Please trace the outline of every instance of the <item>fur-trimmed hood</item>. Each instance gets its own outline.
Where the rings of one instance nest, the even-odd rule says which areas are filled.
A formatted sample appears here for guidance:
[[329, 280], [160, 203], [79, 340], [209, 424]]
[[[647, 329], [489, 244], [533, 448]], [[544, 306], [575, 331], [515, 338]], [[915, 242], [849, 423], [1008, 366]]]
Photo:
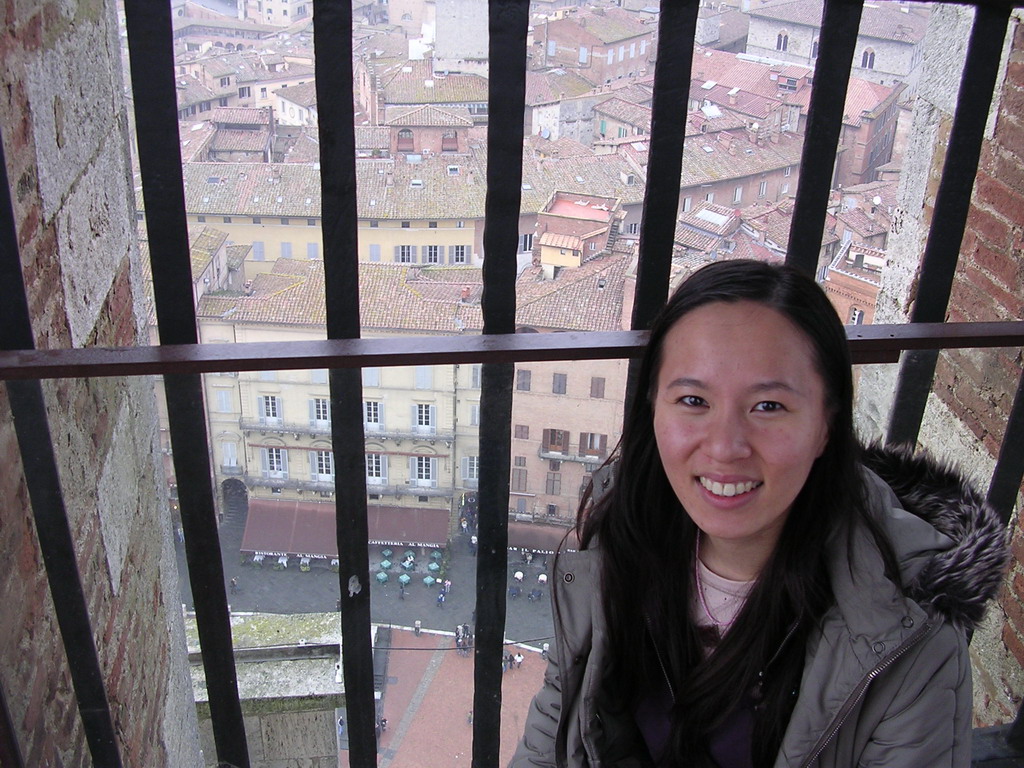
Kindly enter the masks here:
[[955, 543], [950, 549], [935, 553], [905, 588], [910, 598], [943, 614], [955, 625], [972, 629], [982, 620], [988, 601], [996, 596], [1005, 574], [1009, 559], [1006, 530], [995, 511], [986, 503], [984, 496], [953, 464], [936, 460], [923, 451], [914, 451], [905, 447], [885, 447], [875, 443], [864, 450], [863, 463], [889, 485], [905, 510], [924, 520]]

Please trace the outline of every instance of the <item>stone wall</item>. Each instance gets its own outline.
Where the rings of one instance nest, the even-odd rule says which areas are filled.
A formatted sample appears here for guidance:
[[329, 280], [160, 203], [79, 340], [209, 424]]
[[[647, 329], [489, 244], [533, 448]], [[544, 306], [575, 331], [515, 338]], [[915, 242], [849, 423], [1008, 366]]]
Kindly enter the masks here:
[[[1024, 208], [1024, 30], [1014, 18], [1006, 44], [996, 100], [989, 122], [947, 318], [951, 321], [998, 321], [1024, 318], [1024, 261], [1020, 252], [1024, 241], [1024, 225], [1019, 214]], [[900, 186], [900, 208], [896, 213], [875, 323], [899, 323], [907, 321], [917, 287], [918, 274], [949, 136], [972, 14], [968, 9], [936, 5], [930, 25], [925, 60]], [[991, 475], [1023, 363], [1020, 349], [950, 351], [940, 355], [935, 381], [922, 424], [920, 443], [939, 456], [954, 460], [985, 489]], [[971, 646], [975, 664], [976, 718], [979, 725], [1003, 722], [1014, 718], [1024, 692], [1024, 607], [1024, 536], [1016, 515], [1010, 524], [1015, 558], [1003, 594]], [[862, 434], [870, 439], [884, 435], [899, 367], [878, 365], [862, 372], [858, 407]]]
[[[3, 64], [0, 94], [0, 129], [14, 202], [18, 240], [38, 348], [145, 343], [120, 47], [113, 0], [42, 0], [7, 4], [0, 42]], [[201, 766], [195, 711], [191, 696], [165, 488], [157, 460], [155, 402], [150, 379], [134, 378], [44, 381], [50, 429], [107, 695], [125, 766]], [[0, 679], [26, 766], [91, 766], [29, 505], [6, 389], [0, 386], [0, 551], [5, 552], [5, 567], [0, 570]]]

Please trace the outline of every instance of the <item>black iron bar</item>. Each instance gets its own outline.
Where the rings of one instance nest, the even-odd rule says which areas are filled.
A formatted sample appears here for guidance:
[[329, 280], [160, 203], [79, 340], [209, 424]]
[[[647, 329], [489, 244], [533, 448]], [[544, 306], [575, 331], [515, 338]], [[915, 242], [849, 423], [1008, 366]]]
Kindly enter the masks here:
[[[359, 369], [332, 367], [329, 373], [335, 490], [336, 538], [338, 548], [344, 684], [348, 732], [348, 758], [351, 768], [370, 768], [377, 763], [369, 569], [367, 504], [361, 380]], [[360, 335], [357, 219], [352, 56], [352, 4], [314, 0], [313, 13], [317, 100], [319, 128], [327, 333], [329, 339], [357, 339]]]
[[999, 514], [1004, 523], [1009, 523], [1024, 477], [1024, 374], [1022, 374], [1005, 427], [997, 460], [987, 494], [987, 501]]
[[691, 81], [695, 34], [699, 5], [696, 1], [662, 0], [658, 24], [658, 38], [652, 102], [648, 174], [640, 231], [636, 289], [632, 317], [632, 329], [647, 330], [668, 296], [670, 268], [678, 213], [685, 131]]
[[[488, 6], [489, 44], [487, 172], [483, 242], [484, 251], [482, 308], [484, 336], [514, 333], [516, 325], [516, 257], [521, 199], [523, 145], [522, 129], [525, 101], [529, 0], [490, 0]], [[484, 364], [482, 371], [477, 546], [472, 766], [476, 768], [498, 768], [501, 722], [501, 667], [505, 621], [507, 551], [513, 367], [510, 363]]]
[[[93, 636], [87, 600], [78, 568], [75, 547], [64, 501], [41, 384], [37, 381], [8, 381], [7, 390], [38, 540], [87, 743], [94, 764], [119, 768], [122, 764], [99, 659]], [[23, 277], [5, 156], [0, 142], [0, 322], [0, 350], [31, 349], [34, 343], [28, 300]]]
[[[137, 141], [152, 268], [154, 296], [160, 340], [168, 344], [196, 343], [197, 333], [177, 119], [177, 103], [170, 5], [138, 0], [126, 0], [125, 9], [132, 82], [141, 86], [134, 89]], [[214, 500], [201, 377], [197, 373], [175, 372], [165, 375], [168, 422], [189, 575], [204, 666], [214, 739], [219, 760], [240, 768], [249, 768], [249, 758], [238, 688]]]
[[811, 276], [817, 273], [828, 202], [831, 191], [838, 144], [841, 132], [846, 98], [862, 12], [862, 2], [858, 0], [825, 0], [819, 43], [819, 54], [815, 63], [814, 77], [802, 150], [799, 179], [790, 233], [786, 263]]
[[[645, 192], [638, 249], [637, 279], [630, 327], [637, 330], [648, 330], [656, 314], [667, 299], [676, 225], [678, 215], [681, 174], [697, 18], [700, 4], [694, 0], [662, 0], [659, 17], [652, 107], [647, 186]], [[627, 413], [634, 393], [639, 361], [634, 359], [629, 363], [625, 396]]]
[[[919, 281], [910, 318], [911, 322], [941, 322], [945, 317], [971, 201], [972, 192], [984, 137], [984, 131], [992, 101], [1009, 20], [1009, 10], [978, 7], [971, 33], [946, 155], [925, 250], [921, 263]], [[902, 361], [890, 414], [886, 437], [887, 444], [916, 444], [928, 397], [931, 390], [938, 355], [937, 351], [909, 352]]]
[[[148, 375], [180, 372], [195, 373], [322, 368], [344, 368], [501, 362], [615, 359], [639, 357], [648, 337], [645, 331], [575, 332], [543, 334], [499, 334], [484, 336], [429, 336], [315, 341], [238, 343], [209, 345], [168, 345], [141, 347], [0, 351], [0, 380], [40, 379]], [[936, 323], [846, 326], [850, 348], [856, 364], [895, 362], [900, 352], [908, 349], [1009, 348], [1024, 346], [1024, 320], [975, 323]]]

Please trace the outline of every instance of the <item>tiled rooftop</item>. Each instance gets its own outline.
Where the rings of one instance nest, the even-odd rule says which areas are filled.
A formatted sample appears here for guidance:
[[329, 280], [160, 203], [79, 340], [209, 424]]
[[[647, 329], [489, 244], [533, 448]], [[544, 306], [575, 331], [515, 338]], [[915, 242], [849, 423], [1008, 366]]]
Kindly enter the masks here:
[[610, 44], [622, 42], [652, 32], [653, 28], [640, 22], [635, 16], [616, 8], [605, 8], [598, 11], [581, 11], [576, 15], [569, 18], [574, 20], [589, 34], [595, 36], [602, 44]]
[[386, 107], [382, 125], [386, 126], [447, 127], [466, 127], [474, 125], [469, 110], [464, 107], [439, 107], [432, 104], [411, 107], [407, 106]]
[[448, 74], [444, 76], [433, 73], [430, 60], [408, 60], [401, 65], [392, 69], [387, 76], [382, 77], [384, 99], [385, 103], [393, 105], [486, 103], [488, 98], [488, 82], [486, 78], [473, 74]]
[[210, 117], [211, 122], [219, 124], [265, 126], [269, 126], [271, 121], [271, 109], [263, 108], [227, 107], [215, 107], [212, 111]]
[[649, 133], [651, 124], [651, 108], [629, 102], [617, 97], [613, 97], [594, 106], [595, 114], [608, 116], [621, 122], [638, 127], [645, 133]]
[[209, 264], [212, 258], [224, 244], [227, 239], [227, 234], [223, 231], [208, 227], [204, 227], [192, 237], [190, 244], [190, 258], [193, 280], [197, 279], [202, 272]]
[[571, 98], [585, 94], [593, 90], [593, 85], [577, 71], [572, 69], [559, 68], [542, 72], [532, 71], [526, 71], [526, 103], [528, 107], [560, 101], [565, 98]]
[[258, 152], [266, 150], [269, 142], [268, 134], [262, 131], [236, 130], [219, 129], [215, 134], [210, 145], [213, 150], [224, 151], [235, 151]]
[[273, 91], [274, 95], [302, 107], [309, 108], [315, 108], [317, 101], [315, 82], [307, 82], [302, 84], [279, 88]]

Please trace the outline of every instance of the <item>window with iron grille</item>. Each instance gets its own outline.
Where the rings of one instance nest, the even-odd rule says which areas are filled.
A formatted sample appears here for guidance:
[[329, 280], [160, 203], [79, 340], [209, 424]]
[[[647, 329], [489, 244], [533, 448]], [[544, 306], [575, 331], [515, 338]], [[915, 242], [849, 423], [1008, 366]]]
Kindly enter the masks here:
[[[495, 729], [498, 721], [496, 717], [491, 718], [489, 719], [485, 717], [477, 717], [477, 728], [478, 734], [484, 733], [485, 729], [493, 726]], [[274, 450], [280, 452], [279, 458], [274, 460], [268, 455], [267, 460], [268, 472], [270, 471], [269, 466], [272, 461], [279, 463], [282, 467], [286, 467], [287, 459], [287, 452], [282, 448], [274, 448], [266, 450]], [[825, 170], [831, 171], [832, 159], [830, 158], [820, 158], [817, 165], [829, 167]], [[805, 171], [809, 169], [813, 171], [816, 165], [813, 158], [807, 164], [807, 166], [801, 168], [801, 175]], [[816, 77], [823, 81], [828, 77], [828, 73], [822, 67], [822, 71], [816, 72]], [[191, 453], [205, 453], [205, 446], [200, 445], [192, 447]], [[517, 499], [517, 509], [521, 509], [525, 512], [526, 500], [524, 499]], [[500, 67], [496, 66], [494, 68], [494, 77], [500, 82]], [[867, 64], [862, 57], [858, 57], [858, 55], [854, 53], [854, 64], [856, 64], [858, 58], [861, 58], [861, 64], [866, 66]], [[348, 646], [346, 649], [346, 653], [352, 652], [351, 653], [355, 654], [359, 652], [353, 644], [350, 651]], [[549, 513], [557, 513], [557, 505], [551, 505], [548, 509]], [[657, 163], [652, 163], [652, 167], [650, 172], [653, 176], [657, 171]], [[589, 437], [585, 440], [581, 439], [581, 453], [582, 451], [582, 446], [590, 442]], [[815, 41], [812, 56], [816, 55], [817, 40]], [[785, 50], [788, 46], [788, 35], [785, 46], [780, 46], [780, 50]], [[641, 40], [641, 52], [643, 54], [645, 42]], [[808, 238], [799, 238], [793, 237], [794, 241], [798, 242]], [[966, 178], [973, 178], [973, 172], [963, 176]], [[684, 210], [689, 210], [689, 202], [687, 199]], [[807, 220], [806, 217], [798, 217], [798, 225], [800, 220]], [[987, 114], [987, 110], [978, 110], [983, 114]], [[281, 488], [273, 488], [274, 492], [279, 492]], [[226, 100], [222, 99], [221, 104], [226, 106]], [[829, 89], [833, 89], [835, 84], [829, 84]], [[492, 130], [496, 130], [498, 129], [496, 125], [492, 125]], [[353, 692], [353, 703], [356, 699], [357, 698]], [[525, 489], [525, 475], [522, 482]], [[960, 240], [959, 236], [957, 236], [955, 241], [959, 242]], [[283, 469], [278, 469], [277, 472], [287, 471]], [[255, 258], [256, 250], [254, 246], [253, 252]], [[141, 140], [145, 140], [145, 135], [141, 136]], [[367, 723], [371, 721], [372, 717], [367, 719]], [[872, 61], [870, 66], [874, 66], [874, 61]], [[519, 502], [523, 502], [522, 507], [520, 507]], [[217, 731], [217, 726], [215, 722], [214, 727]], [[772, 42], [769, 39], [769, 48]], [[287, 223], [287, 220], [283, 220], [282, 223]], [[920, 54], [915, 53], [915, 57]], [[785, 190], [780, 190], [783, 194]], [[942, 218], [940, 215], [936, 218]], [[665, 7], [669, 7], [667, 3]], [[143, 135], [146, 131], [142, 131]], [[494, 162], [498, 162], [495, 158]], [[199, 481], [203, 481], [201, 477]], [[427, 497], [419, 497], [423, 499]], [[780, 87], [783, 85], [780, 82]], [[504, 426], [507, 430], [507, 425]], [[355, 225], [353, 223], [353, 230]], [[647, 236], [645, 233], [645, 239]], [[922, 270], [926, 272], [928, 270]], [[187, 453], [183, 451], [182, 453]]]

